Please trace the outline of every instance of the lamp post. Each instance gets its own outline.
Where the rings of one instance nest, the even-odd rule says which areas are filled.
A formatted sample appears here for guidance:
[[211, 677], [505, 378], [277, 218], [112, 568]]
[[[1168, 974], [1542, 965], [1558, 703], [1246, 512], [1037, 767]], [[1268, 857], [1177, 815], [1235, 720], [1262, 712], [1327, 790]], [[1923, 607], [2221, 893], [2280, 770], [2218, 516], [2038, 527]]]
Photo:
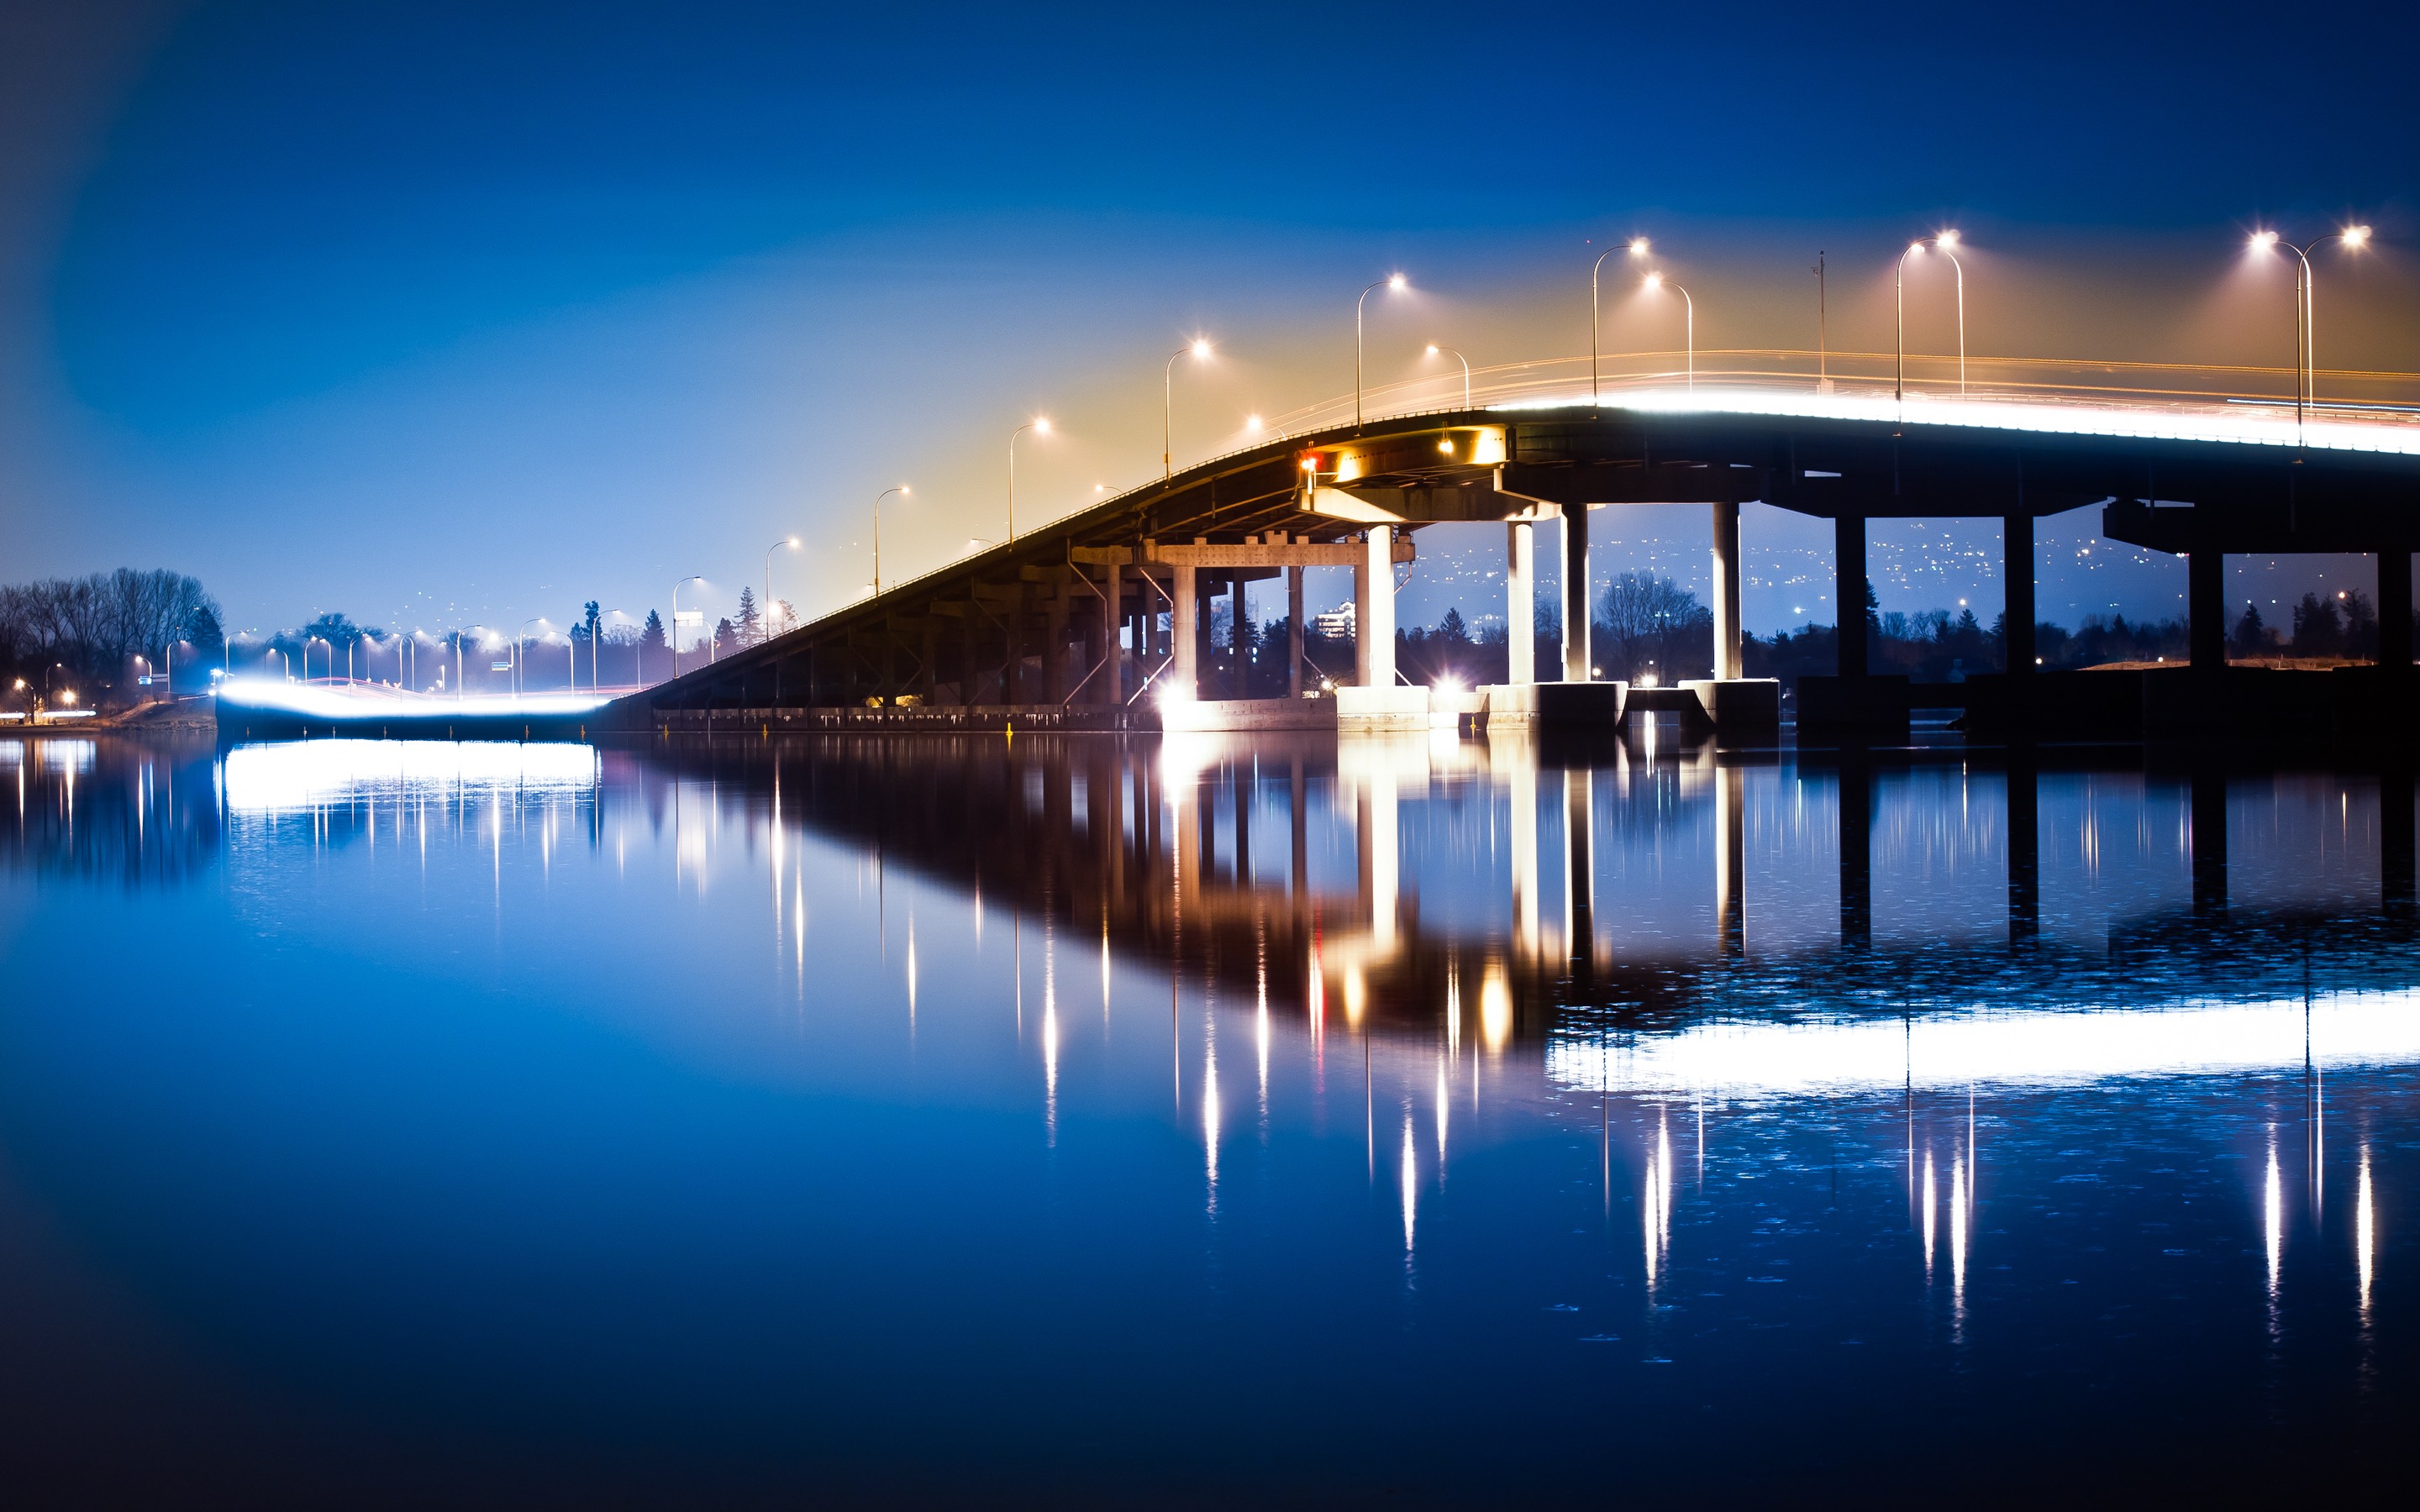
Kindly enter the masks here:
[[1470, 370], [1466, 358], [1458, 349], [1431, 343], [1426, 349], [1428, 354], [1436, 355], [1442, 352], [1454, 356], [1461, 364], [1463, 373], [1465, 396], [1465, 410], [1470, 409], [1471, 404]]
[[1047, 417], [1037, 417], [1013, 430], [1008, 444], [1008, 544], [1013, 545], [1016, 539], [1015, 516], [1014, 510], [1016, 438], [1030, 429], [1040, 435], [1050, 435], [1051, 424]]
[[333, 644], [317, 636], [306, 636], [302, 647], [302, 656], [303, 665], [302, 681], [307, 687], [308, 680], [308, 648], [311, 643], [317, 642], [328, 645], [329, 670], [328, 675], [333, 682]]
[[1362, 409], [1364, 332], [1365, 321], [1364, 313], [1367, 294], [1382, 287], [1400, 292], [1407, 287], [1407, 279], [1402, 273], [1394, 273], [1387, 279], [1365, 287], [1357, 300], [1356, 340], [1355, 417], [1357, 430], [1363, 423]]
[[231, 676], [231, 662], [232, 641], [236, 635], [251, 635], [256, 633], [256, 627], [235, 631], [231, 631], [223, 637], [223, 678]]
[[523, 692], [523, 678], [520, 665], [519, 655], [524, 633], [531, 625], [544, 623], [542, 616], [526, 620], [516, 633], [512, 647], [514, 691], [517, 700]]
[[1949, 229], [1931, 238], [1915, 239], [1900, 255], [1895, 267], [1895, 403], [1903, 410], [1904, 390], [1904, 308], [1903, 286], [1904, 267], [1907, 256], [1923, 252], [1929, 246], [1937, 248], [1951, 260], [1956, 276], [1956, 303], [1959, 358], [1960, 392], [1962, 398], [1966, 391], [1966, 348], [1962, 288], [1962, 264], [1954, 252], [1960, 240], [1959, 233]]
[[[1599, 367], [1599, 342], [1600, 317], [1599, 277], [1603, 261], [1621, 248], [1609, 248], [1596, 259], [1591, 270], [1591, 399], [1592, 405], [1598, 402], [1600, 387]], [[1633, 256], [1645, 256], [1651, 247], [1647, 238], [1634, 238], [1625, 248]]]
[[1171, 440], [1171, 415], [1172, 386], [1172, 367], [1175, 360], [1189, 354], [1199, 360], [1207, 360], [1213, 349], [1207, 339], [1198, 338], [1171, 356], [1164, 366], [1163, 407], [1163, 459], [1164, 482], [1172, 480], [1172, 448]]
[[1684, 301], [1684, 331], [1686, 360], [1686, 382], [1689, 390], [1694, 392], [1694, 301], [1686, 289], [1659, 271], [1647, 274], [1643, 285], [1648, 290], [1652, 291], [1668, 285], [1682, 295]]
[[759, 621], [760, 642], [770, 638], [770, 619], [772, 600], [770, 582], [770, 557], [773, 551], [785, 546], [797, 549], [800, 545], [800, 538], [794, 534], [769, 546], [765, 554], [765, 574], [766, 593], [764, 602], [760, 605]]
[[2262, 231], [2250, 238], [2254, 251], [2272, 251], [2282, 247], [2297, 255], [2297, 381], [2296, 412], [2298, 446], [2303, 442], [2306, 406], [2316, 401], [2314, 272], [2308, 255], [2329, 240], [2335, 240], [2348, 250], [2357, 251], [2366, 246], [2372, 234], [2370, 226], [2362, 224], [2325, 235], [2301, 246], [2283, 240], [2275, 231]]
[[703, 574], [694, 574], [676, 580], [672, 590], [673, 624], [671, 627], [670, 646], [672, 660], [672, 677], [676, 679], [678, 675], [678, 632], [680, 625], [680, 612], [678, 609], [678, 588], [688, 581], [703, 580]]
[[873, 504], [874, 579], [875, 593], [877, 597], [881, 591], [879, 538], [880, 506], [883, 501], [894, 493], [907, 498], [911, 493], [908, 486], [902, 485], [884, 490], [877, 495]]

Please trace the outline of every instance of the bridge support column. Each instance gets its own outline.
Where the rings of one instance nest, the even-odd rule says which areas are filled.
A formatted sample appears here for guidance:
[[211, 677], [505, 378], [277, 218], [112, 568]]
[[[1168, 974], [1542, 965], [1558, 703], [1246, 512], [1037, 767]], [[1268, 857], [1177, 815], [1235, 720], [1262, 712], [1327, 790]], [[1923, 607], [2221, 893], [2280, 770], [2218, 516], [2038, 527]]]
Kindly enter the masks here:
[[2377, 555], [2378, 569], [2379, 665], [2401, 672], [2410, 670], [2413, 653], [2412, 625], [2412, 602], [2411, 552], [2381, 550]]
[[1198, 696], [1198, 652], [1199, 648], [1197, 571], [1192, 565], [1180, 563], [1173, 567], [1173, 663], [1162, 679], [1170, 698], [1190, 699]]
[[1869, 668], [1865, 619], [1866, 592], [1868, 580], [1865, 517], [1842, 515], [1835, 519], [1837, 661], [1838, 674], [1844, 678], [1868, 676]]
[[2213, 671], [2226, 666], [2226, 601], [2223, 554], [2215, 549], [2195, 549], [2188, 554], [2188, 607], [2190, 666], [2196, 671]]
[[1712, 584], [1714, 632], [1713, 677], [1719, 681], [1744, 678], [1740, 563], [1740, 505], [1736, 502], [1717, 502], [1712, 505]]
[[1357, 570], [1357, 659], [1360, 687], [1389, 687], [1395, 683], [1395, 611], [1391, 527], [1374, 524], [1367, 532], [1367, 563]]
[[1055, 705], [1063, 702], [1067, 694], [1066, 656], [1070, 583], [1063, 579], [1046, 605], [1046, 641], [1042, 664], [1044, 696], [1047, 702]]
[[972, 706], [982, 702], [979, 626], [981, 612], [979, 602], [970, 599], [961, 623], [962, 631], [961, 664], [959, 683], [959, 698], [962, 706]]
[[1591, 616], [1590, 603], [1589, 505], [1580, 503], [1563, 505], [1562, 621], [1563, 681], [1585, 682], [1592, 679]]
[[[2030, 676], [2036, 670], [2037, 644], [2036, 563], [2034, 545], [2034, 519], [2029, 514], [2004, 517], [2003, 529], [2005, 603], [2005, 671], [2013, 676]], [[2016, 710], [2013, 717], [2021, 722], [2026, 718], [2024, 710]]]
[[1535, 683], [1534, 545], [1532, 525], [1526, 521], [1509, 522], [1506, 582], [1506, 641], [1508, 652], [1507, 684], [1516, 686]]
[[1289, 610], [1288, 621], [1288, 691], [1290, 697], [1299, 697], [1302, 690], [1302, 672], [1305, 597], [1303, 569], [1297, 565], [1286, 568]]
[[1099, 652], [1093, 673], [1094, 702], [1103, 706], [1115, 706], [1124, 701], [1121, 644], [1124, 595], [1123, 568], [1114, 563], [1104, 568], [1098, 642]]

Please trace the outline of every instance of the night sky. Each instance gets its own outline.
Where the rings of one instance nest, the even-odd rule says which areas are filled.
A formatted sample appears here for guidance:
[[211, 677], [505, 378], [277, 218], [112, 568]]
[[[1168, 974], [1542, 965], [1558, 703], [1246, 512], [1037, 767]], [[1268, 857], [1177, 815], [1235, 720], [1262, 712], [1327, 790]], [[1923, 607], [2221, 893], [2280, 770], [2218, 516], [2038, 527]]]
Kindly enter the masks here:
[[[1909, 236], [1956, 224], [1969, 240], [1970, 322], [1978, 353], [2291, 363], [2290, 284], [2242, 253], [2256, 225], [2307, 237], [2356, 218], [2379, 228], [2375, 253], [2320, 262], [2319, 366], [2420, 368], [2414, 8], [2251, 5], [1065, 8], [219, 4], [146, 7], [0, 0], [0, 580], [137, 564], [198, 574], [240, 626], [291, 625], [325, 609], [394, 628], [572, 619], [584, 598], [640, 615], [697, 572], [721, 613], [794, 531], [811, 549], [774, 558], [775, 593], [813, 613], [868, 580], [866, 504], [902, 480], [917, 491], [885, 525], [885, 577], [928, 568], [1001, 530], [1008, 431], [1042, 412], [1062, 431], [1019, 455], [1021, 526], [1156, 471], [1160, 363], [1198, 332], [1220, 355], [1179, 380], [1178, 463], [1231, 444], [1247, 411], [1280, 412], [1350, 389], [1353, 295], [1399, 268], [1417, 289], [1373, 316], [1372, 368], [1406, 375], [1437, 340], [1488, 362], [1585, 350], [1587, 263], [1611, 239], [1645, 232], [1698, 293], [1700, 347], [1813, 345], [1812, 255], [1829, 254], [1834, 345], [1888, 348], [1889, 263]], [[2045, 527], [2043, 615], [2180, 612], [2182, 565], [2094, 546], [2089, 514]], [[1886, 608], [1998, 604], [1992, 521], [1876, 527], [1875, 569]], [[1751, 514], [1749, 627], [1828, 619], [1828, 529]], [[1703, 584], [1702, 511], [1630, 512], [1607, 566], [1652, 565]], [[1409, 614], [1490, 609], [1483, 556], [1437, 531]], [[2366, 581], [2358, 563], [2245, 563], [2242, 595]], [[1669, 345], [1634, 300], [1608, 311], [1608, 346]], [[1912, 317], [1911, 343], [1944, 349], [1939, 308]]]

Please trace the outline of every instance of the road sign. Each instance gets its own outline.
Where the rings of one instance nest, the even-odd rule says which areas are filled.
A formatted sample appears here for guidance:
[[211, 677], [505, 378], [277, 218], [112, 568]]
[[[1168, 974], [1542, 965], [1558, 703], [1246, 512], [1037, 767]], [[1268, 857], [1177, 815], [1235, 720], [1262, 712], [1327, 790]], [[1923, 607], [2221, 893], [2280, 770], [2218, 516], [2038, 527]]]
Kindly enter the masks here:
[[513, 662], [508, 659], [491, 661], [491, 671], [507, 671], [513, 669]]
[[675, 624], [681, 625], [702, 625], [704, 620], [704, 612], [700, 610], [675, 611]]

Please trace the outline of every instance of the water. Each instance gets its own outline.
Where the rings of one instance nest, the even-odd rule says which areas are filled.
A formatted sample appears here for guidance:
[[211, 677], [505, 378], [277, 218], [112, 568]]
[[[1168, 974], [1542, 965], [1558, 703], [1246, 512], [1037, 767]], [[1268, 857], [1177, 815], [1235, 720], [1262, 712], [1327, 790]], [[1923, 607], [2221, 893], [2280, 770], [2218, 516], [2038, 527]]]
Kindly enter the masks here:
[[2420, 1165], [2420, 934], [2411, 917], [2411, 783], [2356, 772], [2169, 773], [2136, 763], [2014, 771], [1946, 753], [1849, 767], [1635, 747], [1574, 766], [1508, 743], [1161, 743], [988, 738], [616, 748], [323, 741], [211, 749], [90, 738], [0, 744], [0, 1483], [77, 1503], [785, 1504], [804, 1501], [1496, 1502], [1809, 1491], [1892, 1501], [2326, 1489], [2377, 1470], [2414, 1401], [2406, 1323]]

